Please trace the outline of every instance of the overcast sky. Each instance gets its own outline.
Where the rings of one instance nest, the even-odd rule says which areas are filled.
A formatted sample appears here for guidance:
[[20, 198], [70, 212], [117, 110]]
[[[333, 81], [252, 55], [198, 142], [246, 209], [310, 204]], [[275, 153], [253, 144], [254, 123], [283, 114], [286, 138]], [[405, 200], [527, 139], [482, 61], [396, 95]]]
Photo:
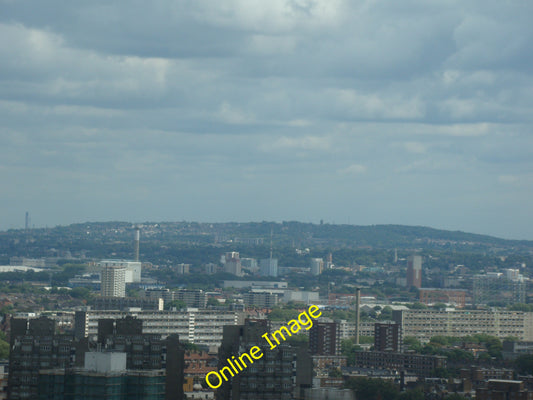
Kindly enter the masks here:
[[449, 0], [356, 1], [352, 0], [184, 0], [118, 1], [0, 0], [0, 229], [24, 227], [24, 213], [29, 210], [34, 226], [54, 226], [86, 221], [274, 221], [291, 220], [358, 224], [406, 224], [490, 234], [504, 238], [533, 239], [533, 1]]

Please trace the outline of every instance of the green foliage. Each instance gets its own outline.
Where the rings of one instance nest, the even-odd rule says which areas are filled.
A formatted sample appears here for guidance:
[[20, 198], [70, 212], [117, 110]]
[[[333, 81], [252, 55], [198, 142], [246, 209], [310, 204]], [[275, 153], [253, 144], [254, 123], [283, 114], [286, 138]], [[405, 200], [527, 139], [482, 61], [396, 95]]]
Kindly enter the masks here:
[[383, 399], [392, 400], [397, 400], [400, 393], [398, 387], [391, 382], [379, 379], [373, 379], [361, 377], [349, 378], [345, 383], [345, 387], [355, 391], [355, 395], [358, 400], [375, 400], [379, 398]]
[[65, 286], [68, 284], [68, 280], [74, 277], [83, 273], [86, 269], [88, 265], [82, 264], [64, 264], [61, 271], [57, 272], [52, 276], [51, 283], [54, 286]]
[[444, 400], [468, 400], [471, 398], [463, 396], [457, 393], [453, 393], [451, 394], [450, 394], [445, 397], [444, 396]]
[[448, 338], [444, 336], [435, 336], [430, 339], [430, 343], [443, 346], [447, 345], [449, 342]]
[[221, 303], [215, 298], [213, 297], [209, 297], [207, 301], [207, 306], [220, 306]]
[[406, 336], [403, 341], [404, 346], [407, 350], [411, 350], [416, 352], [418, 353], [422, 351], [422, 347], [421, 343], [416, 337], [412, 336]]
[[449, 361], [452, 362], [470, 362], [474, 360], [474, 358], [473, 354], [467, 351], [460, 349], [452, 349], [448, 351], [441, 353], [447, 356]]
[[447, 378], [451, 375], [450, 374], [449, 370], [445, 368], [440, 367], [438, 368], [437, 368], [433, 371], [432, 376], [439, 378]]
[[187, 307], [186, 303], [181, 300], [174, 300], [165, 304], [165, 310], [171, 310], [174, 308], [178, 309], [176, 310], [182, 309]]
[[343, 339], [341, 342], [341, 354], [346, 357], [347, 357], [347, 366], [351, 366], [355, 365], [355, 352], [360, 350], [361, 348], [360, 347], [355, 345], [353, 339]]
[[297, 335], [293, 335], [287, 339], [287, 342], [294, 344], [298, 344], [307, 343], [309, 342], [309, 338], [307, 335], [303, 334], [295, 334]]
[[70, 294], [73, 298], [82, 299], [88, 301], [92, 300], [94, 296], [94, 293], [89, 289], [85, 287], [75, 287], [77, 288], [73, 288], [70, 292]]
[[389, 400], [424, 400], [425, 396], [423, 390], [420, 388], [411, 389], [404, 392], [400, 392], [399, 387], [392, 382], [386, 380], [360, 377], [350, 378], [345, 382], [345, 388], [354, 390], [356, 399], [359, 400], [374, 400], [378, 399]]
[[351, 320], [355, 320], [355, 310], [329, 310], [327, 311], [323, 311], [323, 316], [329, 318], [336, 320], [338, 319]]
[[200, 351], [200, 347], [197, 345], [193, 343], [185, 342], [183, 342], [181, 343], [185, 351]]
[[6, 337], [4, 333], [0, 331], [0, 359], [6, 359], [9, 357], [9, 353], [10, 347]]
[[268, 319], [272, 321], [289, 321], [289, 320], [297, 318], [300, 312], [298, 310], [294, 309], [290, 309], [278, 307], [274, 307], [268, 315]]
[[408, 390], [404, 392], [400, 393], [399, 397], [398, 395], [398, 400], [424, 400], [425, 398], [424, 393], [421, 389], [417, 388], [416, 389]]
[[374, 338], [370, 336], [360, 336], [359, 339], [359, 343], [362, 344], [373, 344], [374, 342]]
[[427, 309], [428, 307], [428, 306], [424, 304], [419, 302], [414, 302], [416, 303], [408, 304], [407, 303], [407, 307], [410, 309]]
[[383, 308], [378, 316], [378, 319], [381, 320], [392, 320], [392, 308], [389, 306], [388, 306], [383, 307]]
[[502, 343], [499, 338], [495, 337], [490, 337], [485, 341], [485, 345], [488, 351], [488, 353], [491, 357], [495, 357], [497, 359], [502, 359], [502, 350], [503, 348]]
[[509, 306], [508, 307], [509, 310], [514, 311], [533, 312], [533, 304], [526, 304], [520, 303], [516, 303]]
[[515, 367], [517, 371], [521, 374], [528, 375], [533, 375], [533, 355], [529, 354], [524, 355], [520, 356], [515, 360]]
[[0, 281], [19, 282], [47, 282], [50, 280], [50, 276], [48, 272], [44, 271], [36, 272], [32, 270], [29, 270], [24, 272], [20, 271], [6, 272], [0, 273]]

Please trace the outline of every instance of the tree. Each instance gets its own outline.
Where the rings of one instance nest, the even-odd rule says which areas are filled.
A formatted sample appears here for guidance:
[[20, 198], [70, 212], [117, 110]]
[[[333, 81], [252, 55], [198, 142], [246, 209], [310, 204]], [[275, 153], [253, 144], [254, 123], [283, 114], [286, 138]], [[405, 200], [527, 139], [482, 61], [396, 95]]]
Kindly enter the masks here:
[[485, 343], [485, 345], [487, 349], [490, 356], [498, 359], [502, 359], [502, 352], [503, 348], [502, 343], [499, 338], [495, 337], [489, 337]]
[[287, 342], [294, 344], [308, 343], [309, 341], [309, 337], [306, 335], [302, 333], [303, 334], [297, 334], [287, 338]]
[[385, 306], [381, 311], [381, 312], [378, 318], [380, 320], [392, 320], [392, 308], [389, 306]]
[[444, 396], [444, 400], [468, 400], [469, 398], [463, 396], [457, 393], [453, 393], [451, 394], [450, 394], [445, 397]]
[[207, 301], [207, 306], [219, 306], [220, 304], [220, 303], [217, 299], [213, 297], [209, 297]]
[[182, 309], [187, 307], [186, 303], [180, 300], [173, 300], [165, 305], [165, 309], [170, 310], [171, 310], [174, 308], [178, 309], [176, 310]]
[[418, 353], [421, 352], [422, 348], [422, 344], [421, 343], [416, 337], [412, 336], [406, 336], [403, 341], [404, 346], [409, 350], [410, 350], [414, 351]]
[[408, 390], [400, 394], [398, 397], [399, 400], [424, 400], [425, 396], [424, 397], [424, 393], [421, 389], [417, 388], [416, 389]]
[[427, 305], [424, 304], [419, 302], [416, 302], [412, 304], [408, 304], [407, 307], [411, 309], [426, 309], [428, 308]]
[[515, 367], [520, 374], [529, 375], [533, 375], [533, 355], [529, 354], [524, 354], [526, 355], [519, 356], [515, 361]]
[[391, 382], [380, 379], [373, 379], [361, 377], [347, 379], [344, 387], [354, 390], [358, 400], [374, 400], [379, 398], [383, 399], [392, 400], [398, 399], [399, 393], [399, 389]]
[[73, 288], [70, 292], [71, 297], [81, 299], [83, 299], [87, 301], [91, 300], [93, 298], [93, 294], [90, 289], [89, 289], [85, 287], [75, 287], [77, 288]]
[[0, 359], [7, 359], [9, 356], [9, 351], [10, 347], [6, 337], [4, 333], [0, 331]]
[[347, 339], [343, 339], [341, 342], [341, 354], [346, 357], [347, 357], [347, 365], [352, 367], [355, 363], [355, 352], [361, 350], [360, 346], [355, 345], [354, 340], [353, 338], [349, 338]]

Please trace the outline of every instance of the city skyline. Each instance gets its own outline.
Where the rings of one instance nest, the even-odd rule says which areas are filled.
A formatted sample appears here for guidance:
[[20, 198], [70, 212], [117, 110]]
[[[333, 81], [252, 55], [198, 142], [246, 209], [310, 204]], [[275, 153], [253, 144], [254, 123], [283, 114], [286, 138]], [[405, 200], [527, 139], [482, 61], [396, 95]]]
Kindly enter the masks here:
[[36, 228], [90, 221], [296, 221], [360, 225], [387, 224], [417, 225], [483, 234], [512, 239], [533, 239], [533, 214], [529, 203], [533, 193], [532, 55], [533, 31], [529, 19], [533, 3], [484, 1], [431, 3], [415, 0], [397, 5], [381, 2], [278, 0], [269, 2], [234, 0], [220, 3], [159, 0], [155, 3], [125, 5], [120, 2], [68, 4], [56, 2], [0, 2], [0, 183], [0, 230], [24, 227], [26, 210]]

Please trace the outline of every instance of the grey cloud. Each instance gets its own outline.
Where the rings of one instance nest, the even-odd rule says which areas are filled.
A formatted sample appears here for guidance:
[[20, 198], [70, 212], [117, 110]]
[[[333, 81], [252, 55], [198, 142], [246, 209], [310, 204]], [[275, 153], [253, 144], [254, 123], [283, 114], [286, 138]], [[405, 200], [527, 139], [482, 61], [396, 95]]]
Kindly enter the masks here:
[[0, 0], [0, 176], [5, 195], [0, 198], [2, 229], [18, 223], [15, 216], [29, 208], [44, 225], [88, 219], [162, 219], [235, 220], [294, 219], [362, 223], [410, 223], [520, 237], [533, 237], [532, 220], [523, 219], [532, 190], [531, 123], [532, 97], [530, 4], [526, 2], [386, 1], [229, 0], [222, 2], [180, 0], [133, 1], [126, 4], [114, 1], [45, 2]]

